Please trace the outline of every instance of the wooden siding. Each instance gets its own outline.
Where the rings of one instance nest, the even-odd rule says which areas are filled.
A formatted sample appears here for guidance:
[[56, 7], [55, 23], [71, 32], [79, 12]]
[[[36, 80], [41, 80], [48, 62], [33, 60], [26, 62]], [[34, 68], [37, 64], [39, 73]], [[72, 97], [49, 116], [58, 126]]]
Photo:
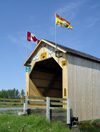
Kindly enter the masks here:
[[[70, 98], [71, 102], [71, 115], [79, 117], [79, 120], [84, 120], [95, 119], [100, 118], [99, 110], [100, 108], [100, 87], [99, 89], [100, 83], [100, 59], [94, 57], [87, 54], [70, 49], [60, 45], [57, 46], [57, 49], [61, 52], [62, 56], [62, 57], [59, 58], [55, 56], [55, 43], [51, 44], [51, 43], [44, 40], [37, 45], [37, 46], [24, 64], [25, 67], [27, 65], [30, 60], [31, 62], [31, 70], [30, 72], [26, 72], [26, 95], [37, 96], [43, 96], [57, 97]], [[57, 77], [56, 75], [59, 71], [60, 69], [60, 75]], [[67, 64], [62, 65], [62, 62], [64, 62]]]
[[[35, 71], [33, 70], [30, 77], [32, 81], [37, 88], [42, 94], [46, 88], [51, 81], [54, 76], [54, 74], [50, 73], [41, 72], [39, 71]], [[53, 97], [60, 97], [61, 99], [62, 95], [62, 79], [61, 75], [59, 75], [52, 85], [50, 89], [47, 93], [46, 96]]]
[[29, 72], [26, 72], [26, 94], [28, 97], [29, 93]]
[[68, 99], [69, 97], [71, 101], [71, 105], [72, 115], [75, 116], [79, 117], [79, 120], [83, 120], [96, 119], [100, 118], [100, 112], [99, 114], [100, 106], [100, 64], [92, 61], [88, 60], [73, 56], [69, 55], [67, 55], [68, 67]]
[[41, 93], [34, 84], [30, 78], [29, 80], [29, 96], [35, 96], [42, 97], [42, 94]]

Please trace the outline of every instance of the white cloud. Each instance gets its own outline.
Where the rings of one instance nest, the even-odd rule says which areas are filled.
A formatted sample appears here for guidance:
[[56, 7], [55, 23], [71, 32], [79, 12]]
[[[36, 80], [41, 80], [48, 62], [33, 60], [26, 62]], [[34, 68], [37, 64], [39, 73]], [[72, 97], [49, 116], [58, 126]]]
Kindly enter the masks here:
[[65, 6], [56, 10], [56, 13], [62, 16], [63, 14], [64, 18], [67, 18], [69, 20], [73, 19], [76, 15], [78, 11], [78, 7], [79, 7], [84, 3], [81, 1], [74, 1], [76, 2], [72, 2]]

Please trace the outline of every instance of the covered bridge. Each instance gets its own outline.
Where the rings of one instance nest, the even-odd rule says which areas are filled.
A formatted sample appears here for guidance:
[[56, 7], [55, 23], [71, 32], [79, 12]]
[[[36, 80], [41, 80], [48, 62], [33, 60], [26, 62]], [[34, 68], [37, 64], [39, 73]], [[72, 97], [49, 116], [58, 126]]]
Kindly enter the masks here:
[[68, 48], [58, 44], [57, 47], [57, 51], [55, 55], [55, 43], [42, 39], [33, 51], [27, 60], [24, 64], [25, 67], [26, 65], [26, 95], [31, 96], [44, 96], [62, 98], [70, 98], [72, 116], [79, 117], [79, 120], [81, 120], [100, 119], [100, 112], [99, 114], [100, 106], [100, 59], [84, 53]]

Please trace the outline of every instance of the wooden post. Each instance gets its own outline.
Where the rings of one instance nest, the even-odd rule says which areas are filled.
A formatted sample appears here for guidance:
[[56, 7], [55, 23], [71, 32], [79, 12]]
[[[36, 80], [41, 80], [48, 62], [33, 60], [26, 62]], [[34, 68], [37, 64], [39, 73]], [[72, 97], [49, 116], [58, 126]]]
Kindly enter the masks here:
[[67, 102], [67, 124], [70, 124], [70, 99], [68, 97]]
[[46, 97], [46, 117], [50, 122], [50, 97]]
[[25, 96], [25, 100], [24, 107], [24, 112], [25, 114], [28, 107], [28, 96]]
[[[21, 95], [21, 99], [24, 99], [24, 95]], [[21, 104], [25, 103], [24, 102], [24, 100], [21, 100]]]
[[[63, 93], [62, 97], [64, 98], [68, 98], [68, 76], [67, 63], [67, 57], [65, 53], [64, 55], [62, 56], [66, 59], [62, 61], [62, 67], [63, 65], [62, 74], [62, 79], [63, 89]], [[63, 105], [63, 108], [67, 109], [66, 108], [68, 107]], [[65, 103], [65, 101], [62, 102]]]

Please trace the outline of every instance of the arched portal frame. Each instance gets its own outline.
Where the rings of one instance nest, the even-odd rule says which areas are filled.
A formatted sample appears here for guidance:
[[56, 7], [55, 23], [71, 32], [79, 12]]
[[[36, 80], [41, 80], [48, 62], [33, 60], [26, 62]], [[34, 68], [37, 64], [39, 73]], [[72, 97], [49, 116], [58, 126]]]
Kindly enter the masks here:
[[62, 92], [63, 94], [62, 89], [62, 68], [53, 57], [51, 57], [49, 58], [35, 62], [29, 75], [29, 96], [44, 96], [55, 97], [62, 98], [63, 97]]

